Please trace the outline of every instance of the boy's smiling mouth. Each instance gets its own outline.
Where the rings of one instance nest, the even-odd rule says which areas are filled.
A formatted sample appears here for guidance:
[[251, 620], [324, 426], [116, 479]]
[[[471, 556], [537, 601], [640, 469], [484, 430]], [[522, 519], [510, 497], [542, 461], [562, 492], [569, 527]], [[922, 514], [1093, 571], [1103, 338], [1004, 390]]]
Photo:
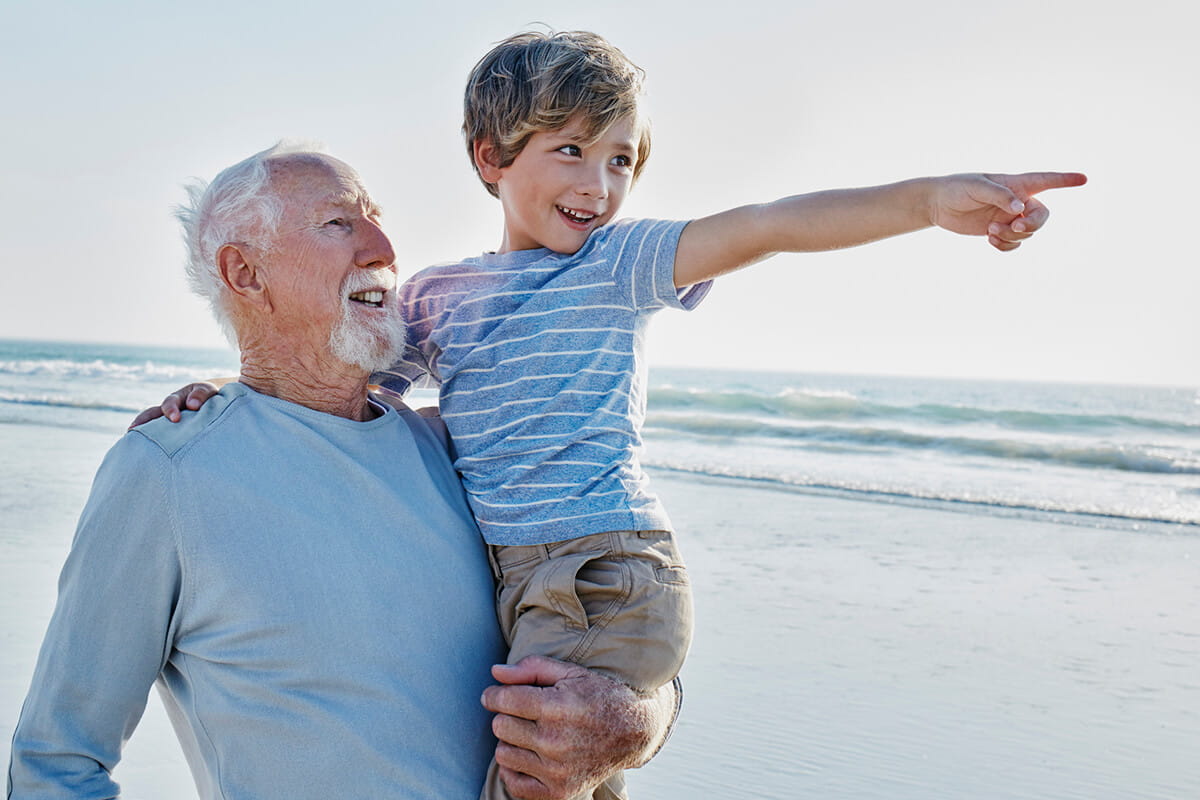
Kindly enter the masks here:
[[555, 206], [558, 211], [568, 222], [580, 226], [585, 226], [592, 222], [598, 215], [592, 212], [569, 208], [561, 206]]

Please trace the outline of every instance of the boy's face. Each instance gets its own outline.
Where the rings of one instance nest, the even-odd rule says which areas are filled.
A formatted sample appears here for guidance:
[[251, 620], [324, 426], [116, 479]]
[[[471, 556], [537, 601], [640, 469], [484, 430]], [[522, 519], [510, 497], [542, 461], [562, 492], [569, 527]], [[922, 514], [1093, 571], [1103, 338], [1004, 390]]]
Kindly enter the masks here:
[[504, 212], [505, 228], [500, 253], [545, 247], [559, 253], [572, 254], [581, 248], [592, 231], [614, 219], [631, 187], [637, 153], [637, 128], [635, 119], [627, 118], [616, 123], [597, 141], [587, 144], [579, 120], [574, 120], [560, 130], [535, 133], [510, 166], [494, 169], [488, 180], [496, 184]]

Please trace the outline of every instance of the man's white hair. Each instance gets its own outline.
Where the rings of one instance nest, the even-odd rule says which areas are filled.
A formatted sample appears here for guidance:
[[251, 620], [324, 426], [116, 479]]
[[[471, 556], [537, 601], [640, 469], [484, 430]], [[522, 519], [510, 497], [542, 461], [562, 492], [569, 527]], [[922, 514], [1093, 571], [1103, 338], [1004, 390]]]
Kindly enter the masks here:
[[230, 316], [228, 291], [219, 275], [217, 253], [226, 244], [248, 244], [269, 252], [276, 236], [283, 209], [283, 199], [271, 189], [269, 162], [286, 156], [325, 153], [323, 145], [313, 142], [284, 140], [222, 171], [210, 183], [196, 178], [185, 187], [188, 194], [188, 202], [175, 207], [175, 217], [181, 222], [186, 250], [186, 273], [192, 290], [207, 301], [226, 338], [236, 347], [238, 339]]

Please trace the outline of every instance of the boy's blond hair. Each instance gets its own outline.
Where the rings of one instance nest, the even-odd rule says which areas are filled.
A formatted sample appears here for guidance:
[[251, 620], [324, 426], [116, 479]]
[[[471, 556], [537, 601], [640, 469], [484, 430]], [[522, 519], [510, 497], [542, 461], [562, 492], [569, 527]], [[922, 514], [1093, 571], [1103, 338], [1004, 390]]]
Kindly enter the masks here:
[[[474, 143], [487, 140], [498, 149], [498, 167], [509, 167], [535, 133], [560, 130], [577, 116], [583, 121], [585, 135], [591, 140], [599, 139], [615, 122], [632, 117], [640, 128], [633, 179], [637, 179], [650, 153], [649, 125], [638, 118], [638, 103], [645, 72], [630, 61], [623, 53], [597, 34], [581, 31], [552, 33], [526, 32], [505, 39], [484, 56], [472, 70], [465, 91], [463, 132], [473, 168], [479, 173], [474, 156]], [[480, 178], [491, 195], [498, 196], [497, 187]]]

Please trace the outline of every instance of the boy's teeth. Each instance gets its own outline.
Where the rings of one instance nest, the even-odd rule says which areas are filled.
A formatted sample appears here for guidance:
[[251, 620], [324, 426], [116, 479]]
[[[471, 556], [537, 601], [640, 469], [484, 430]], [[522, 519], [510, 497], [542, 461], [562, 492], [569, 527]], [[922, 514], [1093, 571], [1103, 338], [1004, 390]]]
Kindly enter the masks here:
[[571, 218], [581, 222], [589, 221], [597, 215], [584, 212], [580, 212], [564, 207], [559, 207], [559, 210]]

